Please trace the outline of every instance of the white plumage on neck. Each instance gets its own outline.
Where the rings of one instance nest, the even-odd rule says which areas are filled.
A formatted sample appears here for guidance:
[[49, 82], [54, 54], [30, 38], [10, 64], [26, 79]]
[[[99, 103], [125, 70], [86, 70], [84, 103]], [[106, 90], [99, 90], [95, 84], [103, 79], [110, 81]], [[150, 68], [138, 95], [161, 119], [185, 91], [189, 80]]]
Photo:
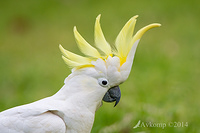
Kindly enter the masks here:
[[76, 27], [74, 27], [74, 34], [78, 45], [83, 54], [84, 54], [90, 57], [81, 56], [65, 50], [61, 45], [59, 47], [63, 55], [62, 57], [67, 64], [73, 68], [71, 74], [65, 79], [63, 87], [54, 95], [29, 104], [24, 105], [12, 108], [2, 112], [0, 112], [0, 132], [5, 133], [25, 133], [29, 132], [40, 133], [48, 132], [57, 133], [89, 133], [91, 130], [94, 122], [95, 112], [101, 105], [102, 99], [107, 102], [111, 102], [116, 101], [115, 106], [119, 102], [121, 95], [119, 85], [127, 79], [130, 73], [135, 53], [139, 40], [146, 31], [152, 28], [160, 26], [160, 24], [151, 24], [141, 29], [133, 36], [134, 27], [135, 25], [137, 16], [131, 18], [122, 29], [117, 37], [115, 44], [116, 49], [112, 49], [106, 40], [101, 29], [100, 22], [100, 15], [96, 18], [95, 29], [95, 45], [103, 54], [102, 56], [99, 51], [88, 43], [77, 31]]

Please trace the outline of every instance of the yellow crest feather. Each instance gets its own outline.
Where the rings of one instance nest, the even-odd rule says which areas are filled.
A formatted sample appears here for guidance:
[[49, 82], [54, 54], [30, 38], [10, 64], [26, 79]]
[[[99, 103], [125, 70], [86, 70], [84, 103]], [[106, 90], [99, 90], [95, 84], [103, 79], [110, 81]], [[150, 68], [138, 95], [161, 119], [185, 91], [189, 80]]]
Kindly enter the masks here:
[[115, 49], [111, 49], [111, 47], [105, 38], [100, 25], [100, 15], [98, 15], [96, 19], [95, 26], [94, 36], [95, 38], [95, 46], [99, 49], [104, 53], [104, 55], [100, 55], [99, 51], [95, 48], [90, 45], [78, 32], [75, 26], [74, 29], [74, 35], [79, 48], [83, 54], [84, 54], [90, 57], [85, 57], [78, 55], [66, 50], [60, 45], [59, 46], [60, 49], [63, 55], [62, 57], [66, 64], [74, 68], [93, 67], [92, 63], [90, 62], [97, 60], [97, 58], [100, 58], [106, 60], [108, 56], [112, 56], [113, 54], [118, 57], [119, 57], [120, 61], [120, 67], [124, 62], [125, 64], [128, 55], [135, 42], [140, 39], [145, 32], [152, 28], [161, 26], [162, 25], [156, 23], [148, 25], [141, 29], [133, 36], [133, 33], [136, 22], [137, 15], [131, 18], [124, 26], [118, 35], [115, 42], [116, 50]]
[[67, 65], [73, 68], [73, 67], [77, 67], [83, 65], [79, 63], [74, 61], [70, 60], [64, 56], [62, 56], [62, 58]]
[[75, 26], [74, 28], [74, 35], [78, 45], [82, 53], [91, 57], [96, 58], [100, 58], [101, 56], [97, 50], [97, 49], [91, 46], [78, 32]]
[[160, 27], [161, 25], [162, 24], [154, 23], [152, 24], [150, 24], [144, 27], [138, 31], [132, 39], [130, 44], [128, 48], [130, 49], [134, 43], [136, 41], [142, 37], [144, 33], [151, 29], [151, 28]]
[[106, 56], [112, 55], [111, 47], [110, 46], [106, 40], [102, 31], [100, 24], [100, 16], [102, 15], [98, 15], [97, 19], [96, 17], [95, 28], [95, 34], [94, 32], [95, 36], [94, 34], [95, 39], [95, 43], [96, 47], [100, 49], [103, 53], [105, 53]]
[[118, 35], [115, 42], [115, 45], [117, 49], [117, 55], [120, 59], [120, 64], [122, 65], [125, 61], [126, 63], [126, 58], [128, 54], [130, 49], [128, 49], [129, 44], [130, 45], [132, 38], [134, 29], [136, 22], [136, 18], [139, 16], [137, 15], [133, 17], [124, 25], [124, 26]]
[[64, 56], [70, 60], [75, 61], [73, 62], [78, 62], [82, 64], [90, 64], [91, 60], [90, 58], [84, 57], [73, 53], [65, 49], [60, 45], [59, 46], [59, 47], [63, 55]]

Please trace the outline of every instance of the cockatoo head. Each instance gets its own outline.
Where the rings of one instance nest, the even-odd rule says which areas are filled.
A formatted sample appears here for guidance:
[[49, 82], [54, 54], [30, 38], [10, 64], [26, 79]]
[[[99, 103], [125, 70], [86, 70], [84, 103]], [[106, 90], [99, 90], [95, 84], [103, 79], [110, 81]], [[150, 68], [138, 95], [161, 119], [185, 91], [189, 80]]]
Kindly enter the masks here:
[[72, 68], [72, 74], [77, 75], [85, 75], [91, 77], [96, 80], [97, 85], [101, 89], [102, 87], [103, 94], [102, 99], [107, 102], [115, 102], [115, 107], [120, 99], [121, 93], [119, 87], [119, 85], [125, 81], [128, 77], [130, 73], [136, 49], [142, 35], [148, 30], [155, 27], [159, 27], [161, 25], [156, 23], [148, 25], [141, 29], [133, 36], [134, 26], [135, 28], [136, 20], [137, 16], [132, 17], [125, 25], [120, 32], [117, 37], [115, 43], [112, 47], [106, 40], [102, 31], [100, 24], [100, 14], [96, 19], [94, 31], [94, 37], [95, 45], [98, 49], [95, 48], [88, 43], [79, 33], [74, 26], [74, 35], [79, 48], [82, 53], [86, 55], [86, 57], [75, 54], [69, 51], [64, 49], [60, 44], [59, 47], [63, 55], [62, 57], [66, 64]]

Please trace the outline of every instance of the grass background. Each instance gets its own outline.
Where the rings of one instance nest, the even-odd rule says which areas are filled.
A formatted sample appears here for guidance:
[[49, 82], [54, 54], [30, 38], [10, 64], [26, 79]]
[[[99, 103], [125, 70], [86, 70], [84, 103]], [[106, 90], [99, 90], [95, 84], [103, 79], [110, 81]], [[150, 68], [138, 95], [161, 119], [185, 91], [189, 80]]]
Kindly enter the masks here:
[[[135, 15], [139, 15], [135, 30], [154, 22], [162, 23], [162, 27], [153, 29], [147, 32], [142, 39], [137, 50], [131, 73], [127, 81], [120, 86], [122, 93], [122, 97], [118, 106], [114, 108], [112, 104], [105, 104], [97, 111], [92, 133], [100, 132], [111, 133], [127, 133], [142, 132], [146, 133], [155, 132], [188, 133], [186, 132], [196, 133], [200, 132], [199, 125], [200, 127], [200, 104], [199, 100], [200, 90], [200, 85], [199, 81], [200, 75], [200, 43], [199, 45], [200, 26], [199, 7], [200, 1], [194, 0], [189, 1], [177, 0], [176, 1], [168, 0], [161, 1], [155, 0], [148, 1], [114, 0], [84, 0], [22, 0], [18, 1], [14, 0], [9, 0], [5, 1], [0, 1], [0, 111], [19, 105], [29, 103], [54, 94], [62, 87], [65, 77], [70, 74], [70, 70], [64, 63], [61, 58], [61, 54], [58, 48], [58, 44], [62, 44], [67, 49], [76, 53], [80, 53], [75, 43], [72, 30], [75, 24], [80, 32], [92, 45], [93, 41], [93, 30], [95, 19], [98, 14], [102, 14], [101, 21], [102, 28], [109, 43], [113, 44], [116, 37], [119, 32], [128, 19]], [[172, 122], [189, 122], [187, 127], [167, 127], [163, 129], [158, 127], [141, 127], [134, 129], [133, 128], [140, 119], [143, 122], [167, 123]]]

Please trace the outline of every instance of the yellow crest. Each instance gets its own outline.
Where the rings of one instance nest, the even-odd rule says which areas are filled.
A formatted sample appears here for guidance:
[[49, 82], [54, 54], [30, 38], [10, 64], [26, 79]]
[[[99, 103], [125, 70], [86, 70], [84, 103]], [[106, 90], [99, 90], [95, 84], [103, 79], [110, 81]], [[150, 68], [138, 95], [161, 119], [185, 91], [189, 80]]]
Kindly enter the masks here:
[[[69, 51], [64, 49], [60, 44], [59, 47], [63, 55], [62, 57], [66, 64], [71, 67], [73, 68], [92, 67], [93, 67], [92, 63], [90, 62], [95, 61], [99, 58], [100, 58], [106, 61], [106, 60], [109, 56], [114, 57], [112, 56], [117, 56], [120, 60], [120, 66], [125, 63], [128, 55], [134, 43], [141, 38], [143, 34], [147, 31], [152, 28], [161, 26], [161, 25], [157, 23], [151, 24], [146, 26], [141, 29], [133, 36], [133, 33], [136, 22], [137, 15], [131, 18], [124, 26], [118, 35], [116, 39], [115, 44], [116, 49], [112, 49], [108, 42], [106, 40], [102, 31], [100, 24], [100, 14], [96, 19], [94, 33], [95, 46], [98, 48], [98, 50], [95, 48], [88, 43], [79, 33], [76, 28], [75, 26], [74, 29], [74, 35], [79, 48], [81, 52], [87, 56], [88, 57], [84, 57], [73, 53]], [[101, 55], [99, 51], [97, 51], [100, 50], [102, 54]]]

